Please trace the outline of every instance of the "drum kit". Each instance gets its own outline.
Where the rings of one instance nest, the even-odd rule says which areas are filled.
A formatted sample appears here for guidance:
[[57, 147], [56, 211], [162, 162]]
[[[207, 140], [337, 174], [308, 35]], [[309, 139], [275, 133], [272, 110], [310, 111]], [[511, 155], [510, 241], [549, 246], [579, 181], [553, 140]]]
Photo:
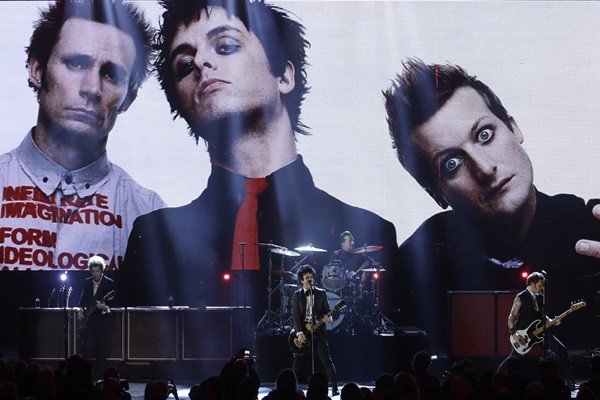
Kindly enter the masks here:
[[[363, 255], [365, 262], [357, 270], [352, 270], [338, 261], [327, 264], [316, 274], [317, 284], [327, 291], [327, 296], [330, 307], [334, 307], [342, 298], [348, 306], [344, 310], [334, 315], [333, 323], [327, 325], [327, 329], [352, 335], [362, 333], [383, 334], [391, 331], [393, 324], [379, 312], [379, 278], [386, 270], [376, 261], [366, 254], [380, 251], [382, 246], [365, 246], [351, 250], [351, 254]], [[327, 250], [310, 245], [295, 248], [291, 250], [283, 246], [270, 243], [255, 243], [259, 246], [269, 249], [268, 301], [267, 309], [258, 324], [257, 333], [262, 334], [288, 334], [292, 326], [292, 299], [294, 294], [301, 286], [297, 278], [297, 273], [306, 260], [313, 254], [327, 252]], [[284, 257], [297, 257], [304, 256], [287, 271], [284, 267]], [[271, 254], [281, 255], [281, 265], [279, 269], [274, 269]], [[275, 308], [273, 303], [278, 297], [279, 301]]]

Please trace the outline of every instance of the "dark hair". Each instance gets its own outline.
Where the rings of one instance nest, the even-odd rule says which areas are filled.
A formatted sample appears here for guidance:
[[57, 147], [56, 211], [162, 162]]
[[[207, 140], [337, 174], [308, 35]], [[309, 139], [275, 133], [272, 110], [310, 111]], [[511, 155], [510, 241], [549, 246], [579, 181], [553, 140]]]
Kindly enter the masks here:
[[[158, 53], [154, 64], [160, 84], [165, 93], [175, 119], [180, 116], [180, 105], [176, 94], [173, 74], [170, 61], [170, 47], [181, 24], [188, 26], [200, 18], [202, 11], [208, 12], [208, 7], [220, 7], [226, 10], [228, 14], [237, 18], [251, 31], [257, 36], [266, 54], [272, 74], [279, 77], [283, 75], [288, 61], [294, 65], [295, 88], [289, 93], [281, 96], [289, 115], [293, 130], [300, 134], [308, 135], [308, 127], [300, 122], [301, 104], [309, 90], [306, 77], [306, 50], [311, 44], [304, 38], [305, 28], [301, 23], [292, 19], [287, 11], [259, 0], [158, 0], [165, 9], [154, 45]], [[200, 136], [197, 132], [190, 131], [197, 141]]]
[[[34, 57], [43, 68], [42, 83], [45, 87], [45, 69], [55, 46], [58, 41], [61, 30], [65, 22], [71, 18], [77, 18], [105, 24], [112, 26], [132, 37], [136, 48], [136, 56], [129, 81], [128, 98], [135, 97], [137, 90], [148, 76], [150, 70], [152, 53], [152, 42], [153, 31], [143, 13], [130, 3], [124, 3], [120, 0], [59, 0], [46, 10], [41, 12], [39, 20], [34, 24], [34, 31], [30, 39], [30, 43], [26, 50], [28, 64]], [[39, 97], [39, 89], [33, 86], [30, 81], [30, 85]]]
[[349, 231], [344, 231], [344, 232], [340, 234], [340, 243], [343, 243], [346, 237], [350, 236], [351, 237], [353, 236], [351, 232]]
[[315, 269], [309, 265], [308, 264], [304, 264], [299, 270], [297, 274], [298, 281], [300, 282], [304, 279], [304, 275], [308, 273], [311, 273], [314, 277], [316, 274]]
[[539, 272], [532, 272], [527, 278], [526, 283], [528, 286], [533, 283], [533, 284], [537, 284], [540, 281], [545, 281], [545, 278], [543, 274]]
[[447, 207], [445, 201], [435, 193], [435, 183], [429, 161], [413, 148], [411, 141], [414, 130], [433, 116], [453, 95], [457, 89], [464, 87], [470, 87], [479, 93], [492, 113], [498, 118], [512, 131], [512, 127], [509, 114], [493, 91], [486, 85], [457, 65], [447, 64], [432, 64], [428, 65], [418, 59], [409, 59], [402, 63], [404, 71], [396, 76], [389, 88], [383, 92], [390, 135], [392, 139], [392, 146], [396, 151], [398, 159], [404, 167], [431, 196], [443, 207]]

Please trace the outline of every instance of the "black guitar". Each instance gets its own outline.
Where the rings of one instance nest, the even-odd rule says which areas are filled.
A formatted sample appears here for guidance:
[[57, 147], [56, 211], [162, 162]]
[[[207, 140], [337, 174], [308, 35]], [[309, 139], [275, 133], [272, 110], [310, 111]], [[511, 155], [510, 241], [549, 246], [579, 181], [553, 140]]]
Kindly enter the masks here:
[[[296, 335], [296, 331], [292, 330], [289, 336], [288, 340], [292, 353], [296, 355], [300, 355], [304, 354], [311, 343], [312, 339], [313, 332], [317, 331], [324, 321], [321, 318], [314, 326], [310, 323], [306, 323], [304, 328], [302, 330], [305, 335], [307, 340], [303, 343], [298, 339]], [[344, 308], [346, 304], [344, 300], [340, 300], [324, 317], [330, 317], [336, 312]]]
[[[84, 315], [80, 325], [78, 331], [77, 335], [80, 336], [84, 333], [87, 328], [88, 321], [91, 315], [98, 310], [98, 307], [95, 305], [84, 310]], [[106, 294], [99, 302], [104, 303], [113, 299], [116, 291], [112, 290]]]

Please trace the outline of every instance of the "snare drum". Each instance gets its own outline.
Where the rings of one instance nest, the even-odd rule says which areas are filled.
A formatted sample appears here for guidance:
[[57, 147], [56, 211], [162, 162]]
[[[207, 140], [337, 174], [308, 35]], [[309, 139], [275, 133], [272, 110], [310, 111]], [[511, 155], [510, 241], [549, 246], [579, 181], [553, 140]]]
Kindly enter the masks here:
[[324, 288], [328, 290], [336, 292], [341, 290], [345, 287], [346, 283], [346, 272], [345, 268], [338, 263], [330, 263], [323, 268], [322, 275], [321, 283]]

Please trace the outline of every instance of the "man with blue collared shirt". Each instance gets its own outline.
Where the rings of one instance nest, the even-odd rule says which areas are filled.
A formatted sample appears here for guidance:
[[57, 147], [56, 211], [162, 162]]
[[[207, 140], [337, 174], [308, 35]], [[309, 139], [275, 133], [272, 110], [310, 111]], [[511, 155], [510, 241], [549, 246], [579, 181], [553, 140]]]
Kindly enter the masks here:
[[110, 270], [116, 268], [124, 255], [128, 236], [136, 217], [165, 206], [163, 200], [154, 192], [140, 186], [125, 171], [108, 160], [106, 150], [108, 136], [119, 114], [127, 110], [136, 97], [137, 91], [148, 74], [151, 30], [142, 13], [133, 6], [116, 1], [85, 1], [63, 0], [51, 5], [38, 20], [27, 51], [28, 82], [37, 95], [39, 106], [37, 122], [18, 147], [0, 157], [0, 267], [6, 270], [85, 270], [90, 256], [96, 253], [106, 260]]

